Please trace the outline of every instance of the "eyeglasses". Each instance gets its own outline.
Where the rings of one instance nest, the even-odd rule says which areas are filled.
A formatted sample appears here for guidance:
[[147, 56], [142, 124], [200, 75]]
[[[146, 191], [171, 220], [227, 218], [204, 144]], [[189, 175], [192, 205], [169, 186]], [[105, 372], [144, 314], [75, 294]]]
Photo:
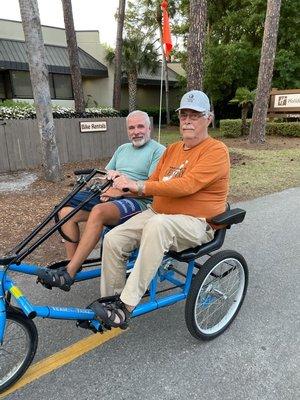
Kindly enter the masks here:
[[181, 120], [185, 120], [189, 117], [190, 120], [192, 121], [196, 121], [201, 118], [205, 116], [206, 114], [207, 113], [196, 112], [190, 113], [184, 112], [180, 112], [179, 115], [179, 119]]

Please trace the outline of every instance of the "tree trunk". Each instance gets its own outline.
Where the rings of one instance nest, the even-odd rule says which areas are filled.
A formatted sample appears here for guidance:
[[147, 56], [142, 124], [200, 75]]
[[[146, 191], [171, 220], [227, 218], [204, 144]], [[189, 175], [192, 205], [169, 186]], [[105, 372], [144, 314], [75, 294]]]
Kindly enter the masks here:
[[85, 108], [84, 102], [84, 98], [82, 86], [82, 80], [80, 67], [76, 34], [74, 27], [72, 8], [71, 0], [62, 0], [65, 27], [65, 31], [69, 56], [70, 68], [72, 83], [74, 95], [75, 107], [76, 112], [84, 112]]
[[242, 111], [241, 115], [242, 117], [242, 121], [241, 132], [242, 136], [244, 136], [248, 134], [247, 123], [247, 118], [249, 107], [249, 103], [247, 103], [242, 105]]
[[204, 50], [207, 15], [207, 0], [190, 0], [189, 25], [188, 50], [187, 73], [187, 89], [190, 90], [196, 89], [197, 90], [202, 90], [203, 84], [204, 62]]
[[133, 71], [127, 73], [128, 77], [128, 82], [129, 102], [129, 113], [135, 110], [136, 110], [136, 106], [137, 90], [137, 72]]
[[259, 71], [257, 88], [250, 131], [249, 138], [250, 143], [263, 143], [265, 140], [265, 129], [269, 96], [273, 74], [274, 58], [275, 60], [277, 38], [280, 12], [281, 0], [268, 0], [264, 31], [263, 41], [261, 55]]
[[42, 157], [42, 162], [44, 169], [44, 176], [46, 180], [54, 182], [60, 180], [60, 164], [55, 135], [55, 130], [53, 118], [50, 91], [48, 77], [48, 71], [45, 62], [45, 52], [43, 40], [38, 7], [37, 0], [19, 0], [22, 22], [26, 45], [32, 87], [35, 104], [39, 132], [41, 137]]
[[122, 52], [123, 38], [122, 40], [125, 12], [126, 0], [119, 0], [118, 17], [117, 34], [116, 45], [114, 65], [115, 68], [114, 73], [114, 79], [113, 102], [113, 108], [120, 111], [121, 103], [121, 89], [122, 67]]

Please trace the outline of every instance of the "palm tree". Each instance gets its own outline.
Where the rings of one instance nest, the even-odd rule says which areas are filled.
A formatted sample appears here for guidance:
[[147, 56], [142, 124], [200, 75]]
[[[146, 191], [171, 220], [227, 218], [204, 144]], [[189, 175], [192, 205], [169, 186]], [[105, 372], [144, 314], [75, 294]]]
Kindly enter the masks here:
[[115, 54], [115, 62], [114, 79], [113, 102], [113, 108], [119, 110], [120, 110], [121, 96], [121, 84], [122, 72], [121, 68], [122, 60], [123, 33], [123, 29], [125, 16], [125, 12], [126, 0], [119, 0], [118, 16], [117, 21], [118, 21], [117, 30], [117, 34]]
[[241, 114], [242, 124], [241, 131], [242, 135], [246, 135], [247, 133], [247, 118], [250, 107], [253, 104], [255, 96], [255, 90], [251, 91], [247, 88], [243, 87], [239, 87], [236, 91], [235, 96], [229, 103], [235, 104], [237, 103], [242, 109]]
[[[123, 42], [122, 55], [122, 69], [127, 76], [128, 81], [129, 103], [129, 112], [136, 110], [137, 87], [138, 73], [143, 69], [154, 73], [157, 69], [159, 64], [157, 60], [158, 58], [158, 54], [153, 43], [148, 42], [144, 36], [135, 34], [135, 36], [125, 38]], [[116, 56], [112, 50], [108, 50], [106, 58], [111, 64]]]
[[61, 176], [60, 169], [60, 164], [55, 134], [55, 129], [53, 117], [50, 91], [48, 79], [48, 72], [45, 60], [45, 52], [37, 0], [19, 0], [22, 23], [27, 51], [31, 82], [32, 86], [38, 124], [38, 129], [41, 137], [42, 157], [42, 162], [44, 169], [44, 176], [46, 180], [54, 182], [60, 180]]
[[[141, 0], [138, 2], [129, 1], [126, 16], [126, 25], [127, 31], [132, 32], [136, 30], [143, 30], [145, 36], [153, 39], [157, 37], [157, 29], [159, 33], [161, 52], [162, 50], [162, 61], [164, 74], [165, 90], [165, 105], [167, 126], [170, 122], [169, 99], [169, 83], [167, 63], [166, 61], [163, 43], [162, 20], [162, 10], [161, 6], [162, 0]], [[168, 13], [171, 18], [174, 17], [176, 9], [176, 0], [168, 0]]]
[[78, 49], [74, 24], [72, 9], [72, 5], [71, 0], [62, 0], [63, 11], [64, 17], [65, 29], [68, 51], [70, 64], [70, 68], [72, 83], [74, 94], [75, 110], [78, 112], [84, 112], [85, 108], [84, 103], [84, 98], [82, 84], [82, 79], [79, 61]]
[[281, 0], [268, 0], [265, 23], [263, 40], [260, 63], [257, 88], [249, 137], [249, 141], [252, 143], [264, 143], [265, 139], [265, 129], [268, 105], [268, 101], [270, 92], [273, 73], [274, 62], [276, 51], [277, 38], [280, 13]]

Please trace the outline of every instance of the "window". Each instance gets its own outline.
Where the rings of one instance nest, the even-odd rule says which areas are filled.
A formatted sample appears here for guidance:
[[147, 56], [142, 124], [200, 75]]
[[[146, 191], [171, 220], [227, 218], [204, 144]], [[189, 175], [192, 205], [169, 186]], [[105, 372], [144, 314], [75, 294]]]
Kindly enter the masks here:
[[19, 98], [33, 98], [33, 94], [31, 84], [29, 72], [25, 71], [12, 71], [11, 74], [11, 79], [13, 90], [13, 96]]
[[[49, 82], [50, 94], [52, 99], [73, 99], [73, 93], [71, 79], [71, 75], [59, 74], [55, 74], [49, 73]], [[13, 90], [13, 96], [17, 98], [23, 98], [25, 99], [29, 98], [33, 99], [33, 95], [29, 72], [25, 71], [11, 71], [11, 78]], [[3, 91], [1, 84], [1, 74], [0, 76], [0, 99]]]
[[5, 99], [6, 97], [4, 82], [4, 75], [0, 73], [0, 100]]
[[71, 77], [70, 75], [56, 74], [52, 74], [52, 79], [54, 91], [54, 95], [56, 99], [73, 99], [73, 93], [72, 88]]

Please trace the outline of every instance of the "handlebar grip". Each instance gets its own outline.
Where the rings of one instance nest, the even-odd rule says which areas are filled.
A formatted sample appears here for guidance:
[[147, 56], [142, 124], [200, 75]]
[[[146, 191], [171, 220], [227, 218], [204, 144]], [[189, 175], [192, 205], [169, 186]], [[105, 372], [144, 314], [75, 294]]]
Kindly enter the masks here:
[[82, 170], [75, 170], [74, 173], [76, 175], [87, 175], [91, 174], [94, 170], [95, 169], [86, 169]]
[[74, 173], [76, 175], [88, 175], [94, 172], [96, 174], [106, 175], [107, 173], [108, 172], [96, 169], [86, 169], [82, 170], [75, 170]]

